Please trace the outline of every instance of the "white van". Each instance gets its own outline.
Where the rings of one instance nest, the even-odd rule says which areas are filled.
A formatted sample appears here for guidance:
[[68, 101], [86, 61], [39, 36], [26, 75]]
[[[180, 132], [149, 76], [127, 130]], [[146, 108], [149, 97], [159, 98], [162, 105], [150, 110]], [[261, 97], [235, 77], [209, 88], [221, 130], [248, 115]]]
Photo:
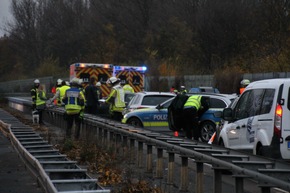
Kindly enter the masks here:
[[219, 135], [218, 142], [219, 144], [232, 149], [250, 150], [255, 154], [275, 158], [290, 159], [290, 82], [290, 78], [288, 79], [272, 79], [257, 81], [248, 85], [233, 108], [227, 108], [223, 110], [222, 117], [225, 120]]

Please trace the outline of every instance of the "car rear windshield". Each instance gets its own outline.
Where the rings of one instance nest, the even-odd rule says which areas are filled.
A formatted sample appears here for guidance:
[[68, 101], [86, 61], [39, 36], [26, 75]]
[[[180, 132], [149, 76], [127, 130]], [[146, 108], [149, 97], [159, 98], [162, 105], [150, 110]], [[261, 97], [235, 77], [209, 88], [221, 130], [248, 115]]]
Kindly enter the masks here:
[[173, 97], [173, 96], [152, 95], [150, 96], [144, 96], [142, 103], [142, 105], [157, 105]]

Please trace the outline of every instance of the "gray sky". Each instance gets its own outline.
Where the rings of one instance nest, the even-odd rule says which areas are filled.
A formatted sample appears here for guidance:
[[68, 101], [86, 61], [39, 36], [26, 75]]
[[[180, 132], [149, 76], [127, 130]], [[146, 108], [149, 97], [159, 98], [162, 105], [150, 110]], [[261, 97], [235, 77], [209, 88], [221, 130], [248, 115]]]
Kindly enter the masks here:
[[3, 26], [4, 28], [5, 23], [7, 20], [11, 20], [10, 8], [10, 4], [11, 0], [0, 0], [0, 37], [4, 35]]

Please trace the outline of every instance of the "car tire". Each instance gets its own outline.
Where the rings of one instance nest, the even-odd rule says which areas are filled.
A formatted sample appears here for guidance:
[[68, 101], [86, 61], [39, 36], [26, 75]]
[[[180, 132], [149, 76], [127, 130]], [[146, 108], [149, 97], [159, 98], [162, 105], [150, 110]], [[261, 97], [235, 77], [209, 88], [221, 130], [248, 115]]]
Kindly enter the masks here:
[[127, 122], [127, 124], [131, 125], [138, 128], [143, 128], [143, 124], [142, 123], [138, 118], [134, 117], [132, 118], [130, 118]]
[[203, 122], [200, 126], [200, 135], [201, 133], [200, 137], [203, 142], [208, 142], [214, 133], [215, 131], [216, 133], [216, 125], [213, 123], [209, 121], [205, 121], [207, 122]]

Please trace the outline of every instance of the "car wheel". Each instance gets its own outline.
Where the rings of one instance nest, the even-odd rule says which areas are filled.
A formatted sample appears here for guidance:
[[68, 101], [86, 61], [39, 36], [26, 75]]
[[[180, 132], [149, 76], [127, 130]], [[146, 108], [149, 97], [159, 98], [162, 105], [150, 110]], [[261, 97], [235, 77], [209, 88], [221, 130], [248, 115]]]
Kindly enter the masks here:
[[137, 118], [133, 117], [134, 118], [130, 118], [127, 122], [127, 124], [140, 128], [143, 128], [143, 125], [141, 121]]
[[208, 142], [216, 130], [216, 125], [214, 123], [207, 121], [202, 123], [200, 129], [201, 127], [201, 137], [200, 137], [203, 142]]

